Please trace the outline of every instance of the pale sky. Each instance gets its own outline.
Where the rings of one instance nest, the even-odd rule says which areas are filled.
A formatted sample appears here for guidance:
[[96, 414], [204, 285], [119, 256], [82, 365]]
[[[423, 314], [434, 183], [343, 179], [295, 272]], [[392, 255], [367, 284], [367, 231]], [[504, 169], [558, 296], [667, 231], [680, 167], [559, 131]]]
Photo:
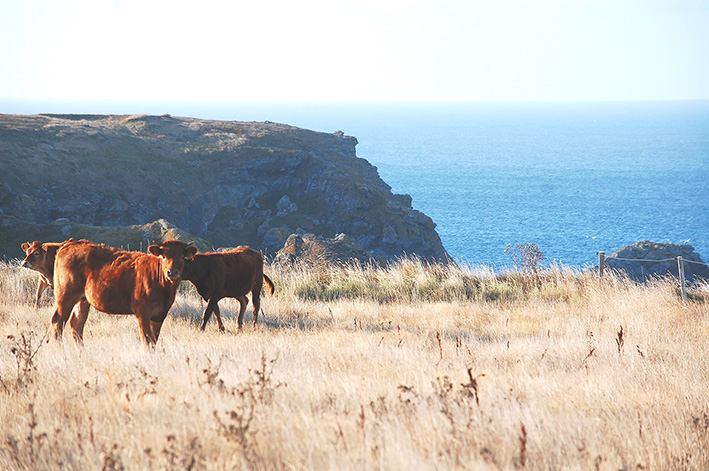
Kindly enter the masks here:
[[264, 101], [564, 101], [679, 99], [709, 99], [709, 0], [359, 0], [353, 1], [321, 0], [0, 0], [0, 105], [2, 99]]

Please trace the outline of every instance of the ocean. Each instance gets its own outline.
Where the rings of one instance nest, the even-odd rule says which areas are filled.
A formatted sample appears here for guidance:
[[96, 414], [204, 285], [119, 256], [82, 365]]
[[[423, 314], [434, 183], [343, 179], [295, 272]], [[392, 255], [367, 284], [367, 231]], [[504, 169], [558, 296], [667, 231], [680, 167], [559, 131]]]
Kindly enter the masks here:
[[608, 253], [640, 240], [693, 245], [705, 262], [709, 261], [709, 101], [661, 102], [535, 103], [206, 103], [195, 102], [147, 103], [113, 102], [36, 102], [2, 100], [0, 106], [2, 113], [149, 113], [226, 120], [279, 122], [324, 132], [341, 131], [358, 139], [357, 155], [371, 162], [395, 193], [411, 194], [414, 207], [432, 218], [446, 250], [458, 263], [502, 268], [512, 263], [504, 251], [508, 244], [535, 243], [545, 254], [545, 262], [582, 268], [595, 264], [598, 250]]

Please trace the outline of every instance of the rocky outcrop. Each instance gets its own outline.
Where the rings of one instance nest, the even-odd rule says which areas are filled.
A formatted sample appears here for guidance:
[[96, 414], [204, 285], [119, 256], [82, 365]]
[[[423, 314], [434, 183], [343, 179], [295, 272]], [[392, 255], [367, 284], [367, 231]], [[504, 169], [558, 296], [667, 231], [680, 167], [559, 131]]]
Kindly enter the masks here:
[[606, 259], [606, 265], [612, 269], [624, 272], [629, 278], [641, 282], [654, 277], [669, 275], [678, 277], [678, 268], [677, 257], [681, 256], [684, 261], [684, 268], [686, 280], [691, 283], [700, 279], [709, 280], [709, 269], [691, 245], [680, 245], [665, 243], [656, 243], [648, 241], [641, 241], [622, 248], [608, 255]]
[[69, 239], [86, 239], [99, 243], [103, 243], [123, 249], [145, 251], [150, 244], [167, 240], [177, 240], [194, 243], [200, 251], [209, 251], [214, 248], [210, 243], [184, 231], [165, 220], [158, 220], [142, 225], [120, 226], [91, 226], [83, 224], [73, 223], [64, 217], [49, 224], [37, 224], [20, 221], [13, 217], [0, 215], [0, 246], [21, 251], [20, 247], [23, 242], [30, 242], [34, 240], [57, 242]]
[[[26, 224], [49, 225], [60, 219], [74, 225], [110, 227], [140, 225], [163, 219], [216, 247], [249, 245], [274, 255], [291, 233], [310, 233], [327, 238], [343, 232], [379, 260], [387, 260], [411, 253], [428, 259], [449, 260], [430, 218], [412, 208], [409, 195], [394, 195], [369, 162], [355, 155], [357, 140], [342, 133], [326, 134], [274, 123], [227, 122], [158, 116], [39, 115], [33, 116], [0, 115], [0, 152], [4, 169], [0, 174], [0, 209], [4, 215]], [[14, 248], [0, 247], [7, 256], [19, 255]]]
[[289, 266], [300, 263], [316, 267], [328, 267], [333, 265], [360, 264], [376, 262], [374, 257], [345, 234], [340, 234], [334, 238], [325, 238], [310, 234], [290, 234], [283, 248], [277, 252], [274, 263], [285, 266]]

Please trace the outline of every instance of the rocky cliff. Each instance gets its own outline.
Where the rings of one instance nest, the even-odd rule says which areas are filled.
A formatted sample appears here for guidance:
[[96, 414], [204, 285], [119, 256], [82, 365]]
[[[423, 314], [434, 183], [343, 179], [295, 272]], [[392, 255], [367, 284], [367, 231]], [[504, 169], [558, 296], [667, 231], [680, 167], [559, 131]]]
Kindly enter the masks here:
[[356, 139], [341, 133], [326, 134], [275, 123], [210, 121], [166, 116], [32, 115], [0, 115], [0, 253], [9, 256], [21, 256], [14, 244], [56, 226], [75, 228], [64, 233], [82, 237], [76, 227], [117, 227], [141, 225], [163, 219], [217, 247], [247, 244], [275, 255], [292, 233], [312, 233], [327, 238], [343, 232], [379, 260], [388, 260], [409, 253], [431, 259], [448, 260], [432, 219], [412, 208], [409, 195], [395, 195], [370, 163], [355, 154]]
[[292, 234], [287, 240], [283, 248], [278, 251], [274, 259], [274, 263], [280, 265], [288, 267], [299, 263], [318, 268], [328, 268], [332, 266], [345, 266], [355, 263], [366, 265], [375, 261], [367, 251], [345, 234], [340, 234], [333, 238], [325, 238], [316, 236], [312, 234]]
[[656, 243], [649, 241], [639, 241], [634, 244], [624, 247], [608, 255], [606, 259], [607, 266], [612, 269], [625, 272], [629, 278], [641, 282], [654, 277], [670, 275], [678, 278], [678, 268], [677, 257], [681, 256], [684, 261], [684, 268], [686, 280], [691, 283], [700, 279], [709, 280], [709, 269], [700, 256], [691, 245], [681, 245], [666, 243]]

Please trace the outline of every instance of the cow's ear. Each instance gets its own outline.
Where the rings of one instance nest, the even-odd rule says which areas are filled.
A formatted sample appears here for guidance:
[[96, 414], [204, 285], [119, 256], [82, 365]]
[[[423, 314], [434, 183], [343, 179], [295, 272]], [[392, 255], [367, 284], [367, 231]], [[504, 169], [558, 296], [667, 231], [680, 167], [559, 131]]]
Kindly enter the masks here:
[[30, 246], [29, 243], [26, 242], [22, 244], [22, 247], [21, 245], [23, 251], [27, 251], [27, 250], [29, 247]]
[[197, 248], [195, 246], [189, 245], [191, 246], [187, 246], [185, 250], [185, 257], [191, 259], [194, 257], [197, 252]]
[[160, 246], [153, 244], [148, 247], [148, 252], [153, 255], [155, 256], [159, 256], [162, 255], [162, 249]]

